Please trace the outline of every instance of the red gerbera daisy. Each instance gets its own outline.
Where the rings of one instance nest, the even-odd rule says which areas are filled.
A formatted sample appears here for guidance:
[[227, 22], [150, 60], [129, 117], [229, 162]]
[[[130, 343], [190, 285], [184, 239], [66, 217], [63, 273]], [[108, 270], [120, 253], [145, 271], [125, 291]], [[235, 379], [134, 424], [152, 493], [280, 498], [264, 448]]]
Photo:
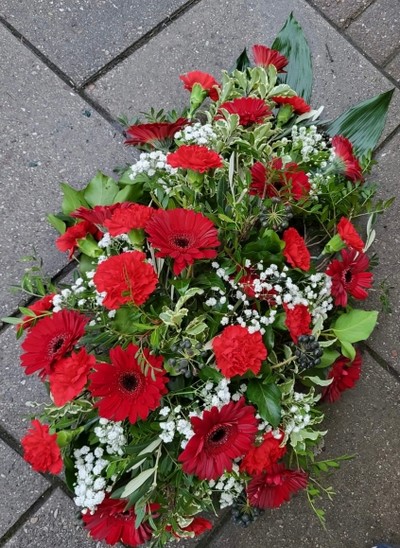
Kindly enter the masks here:
[[268, 470], [281, 458], [286, 454], [286, 446], [280, 447], [283, 437], [282, 431], [279, 438], [275, 438], [271, 431], [264, 434], [262, 442], [256, 446], [252, 446], [247, 453], [241, 463], [240, 470], [252, 475], [256, 475]]
[[17, 328], [27, 329], [36, 323], [38, 316], [42, 316], [53, 308], [53, 299], [56, 293], [52, 293], [43, 297], [28, 307], [28, 309], [34, 313], [36, 317], [30, 316], [24, 316], [20, 324], [17, 325]]
[[26, 368], [24, 373], [31, 374], [37, 371], [42, 379], [51, 373], [56, 362], [72, 351], [75, 345], [84, 334], [86, 324], [88, 319], [78, 312], [66, 310], [62, 310], [44, 318], [31, 328], [22, 344], [22, 348], [25, 352], [21, 357], [21, 365]]
[[300, 115], [309, 112], [311, 109], [310, 105], [308, 105], [304, 99], [298, 96], [288, 97], [275, 96], [270, 98], [271, 100], [280, 105], [284, 105], [287, 104], [291, 106], [293, 110], [293, 112]]
[[99, 292], [105, 292], [106, 296], [103, 301], [103, 306], [109, 309], [117, 309], [124, 304], [129, 303], [133, 303], [139, 306], [143, 304], [154, 291], [158, 282], [158, 279], [153, 267], [147, 262], [145, 253], [137, 251], [123, 253], [110, 257], [98, 265], [97, 270], [93, 278], [96, 288]]
[[199, 71], [194, 71], [178, 76], [184, 84], [184, 88], [188, 90], [188, 91], [192, 91], [193, 86], [197, 83], [202, 87], [204, 91], [208, 93], [209, 96], [212, 101], [216, 101], [219, 99], [219, 95], [218, 91], [220, 88], [220, 86], [213, 76], [205, 72]]
[[217, 366], [226, 378], [230, 378], [237, 375], [242, 375], [250, 370], [256, 375], [259, 373], [262, 362], [267, 356], [267, 350], [262, 339], [261, 333], [258, 331], [250, 333], [247, 328], [237, 325], [232, 325], [225, 328], [221, 334], [213, 339], [212, 344]]
[[97, 227], [91, 223], [87, 221], [81, 221], [72, 226], [67, 228], [66, 232], [57, 238], [56, 243], [57, 248], [62, 252], [69, 251], [69, 259], [72, 258], [74, 252], [78, 246], [78, 240], [85, 238], [88, 234], [97, 235], [99, 231]]
[[125, 141], [125, 145], [141, 146], [145, 146], [148, 148], [169, 148], [173, 140], [175, 134], [190, 123], [186, 118], [180, 118], [174, 122], [162, 122], [132, 125], [132, 126], [125, 130], [128, 137]]
[[204, 146], [196, 145], [182, 145], [174, 152], [167, 155], [167, 163], [174, 168], [189, 169], [200, 173], [204, 173], [212, 169], [223, 167], [222, 157], [214, 151]]
[[74, 353], [69, 357], [57, 361], [50, 376], [50, 390], [53, 396], [54, 402], [56, 406], [61, 407], [81, 393], [87, 382], [90, 369], [94, 368], [96, 361], [94, 356], [88, 354], [85, 348], [81, 348], [78, 353]]
[[38, 472], [49, 472], [53, 474], [59, 474], [62, 470], [63, 464], [60, 449], [57, 443], [57, 434], [50, 434], [48, 425], [42, 424], [36, 419], [32, 421], [31, 427], [21, 441], [24, 452], [23, 458]]
[[182, 463], [184, 473], [195, 475], [199, 478], [209, 480], [219, 478], [225, 471], [231, 472], [234, 459], [246, 453], [250, 447], [258, 430], [254, 407], [245, 405], [245, 401], [242, 397], [237, 403], [231, 401], [220, 409], [214, 406], [208, 411], [204, 411], [202, 418], [192, 416], [191, 421], [194, 432], [185, 449], [178, 457], [178, 461]]
[[307, 307], [302, 304], [296, 305], [292, 308], [289, 307], [288, 304], [284, 303], [284, 308], [286, 315], [285, 324], [289, 331], [291, 337], [294, 343], [297, 344], [299, 336], [305, 334], [310, 334], [311, 332], [310, 326], [311, 320], [311, 315]]
[[274, 464], [266, 473], [258, 475], [251, 480], [247, 488], [247, 494], [251, 505], [260, 508], [277, 508], [290, 499], [292, 494], [306, 487], [308, 482], [308, 476], [303, 470], [290, 470], [286, 469], [284, 464]]
[[304, 240], [295, 228], [291, 227], [284, 231], [282, 238], [286, 245], [283, 251], [286, 260], [292, 267], [301, 269], [305, 271], [309, 271], [311, 262], [311, 257]]
[[104, 224], [107, 228], [111, 236], [115, 237], [121, 234], [127, 233], [133, 229], [144, 229], [144, 228], [154, 212], [153, 208], [134, 203], [121, 203], [114, 211], [111, 218], [105, 220]]
[[217, 229], [209, 219], [200, 213], [185, 209], [173, 209], [171, 210], [159, 210], [151, 219], [146, 227], [146, 231], [149, 235], [149, 241], [153, 247], [159, 250], [156, 254], [157, 257], [170, 257], [174, 260], [173, 271], [176, 276], [187, 266], [192, 265], [196, 259], [211, 259], [217, 257], [217, 251], [214, 249], [220, 245]]
[[222, 119], [222, 108], [232, 114], [237, 114], [239, 117], [239, 123], [245, 127], [255, 124], [260, 124], [264, 122], [265, 118], [272, 116], [272, 113], [269, 107], [265, 102], [265, 101], [259, 98], [247, 97], [241, 97], [225, 103], [221, 104], [218, 110], [218, 113], [215, 119]]
[[279, 51], [271, 49], [263, 45], [256, 44], [252, 46], [252, 51], [254, 59], [256, 65], [266, 68], [270, 65], [274, 65], [278, 73], [279, 72], [286, 72], [282, 70], [288, 63], [288, 59], [282, 55], [281, 55]]
[[[95, 540], [104, 541], [110, 545], [114, 545], [118, 542], [122, 542], [125, 546], [140, 546], [152, 538], [152, 527], [146, 522], [142, 522], [138, 528], [135, 527], [136, 516], [133, 505], [127, 509], [127, 501], [123, 499], [113, 499], [107, 494], [105, 498], [93, 514], [89, 512], [81, 516], [85, 525], [85, 529], [89, 531], [90, 536]], [[159, 504], [150, 504], [146, 509], [148, 514], [151, 514], [159, 508]]]
[[139, 346], [131, 344], [124, 350], [120, 345], [110, 350], [111, 364], [105, 363], [97, 363], [94, 372], [89, 375], [90, 382], [89, 389], [93, 396], [101, 399], [95, 404], [99, 409], [99, 415], [110, 420], [117, 421], [128, 419], [131, 423], [135, 423], [139, 418], [145, 420], [151, 411], [159, 407], [161, 398], [168, 391], [165, 387], [168, 381], [163, 365], [163, 357], [151, 355], [148, 349], [143, 350], [145, 366], [141, 365], [136, 357], [139, 351]]
[[361, 353], [357, 350], [356, 355], [353, 361], [341, 355], [334, 363], [328, 374], [328, 379], [333, 379], [331, 384], [323, 389], [322, 396], [322, 400], [332, 403], [339, 399], [343, 391], [353, 388], [360, 377], [362, 361]]
[[352, 143], [345, 137], [341, 135], [335, 135], [332, 140], [332, 147], [335, 154], [341, 165], [341, 170], [346, 177], [353, 181], [363, 181], [362, 169], [358, 160], [354, 155]]
[[103, 206], [98, 205], [91, 209], [82, 206], [70, 214], [72, 217], [82, 219], [99, 226], [104, 226], [105, 220], [111, 218], [111, 217], [116, 208], [124, 207], [119, 203]]
[[260, 198], [282, 196], [283, 198], [292, 197], [298, 201], [307, 196], [311, 188], [308, 178], [305, 172], [301, 171], [296, 163], [290, 162], [283, 167], [283, 163], [281, 158], [274, 158], [268, 166], [264, 166], [261, 162], [256, 162], [251, 169], [251, 183], [249, 191], [250, 195], [258, 195]]
[[346, 218], [342, 217], [339, 222], [337, 226], [337, 230], [339, 234], [341, 239], [350, 247], [358, 251], [362, 251], [364, 248], [364, 243], [360, 236], [356, 230], [351, 222]]
[[341, 254], [342, 260], [334, 259], [328, 266], [326, 272], [332, 279], [332, 284], [331, 293], [335, 300], [335, 306], [347, 306], [348, 294], [359, 300], [364, 300], [369, 296], [366, 290], [372, 286], [373, 276], [371, 272], [366, 272], [369, 266], [369, 260], [366, 254], [360, 253], [354, 249], [342, 249]]

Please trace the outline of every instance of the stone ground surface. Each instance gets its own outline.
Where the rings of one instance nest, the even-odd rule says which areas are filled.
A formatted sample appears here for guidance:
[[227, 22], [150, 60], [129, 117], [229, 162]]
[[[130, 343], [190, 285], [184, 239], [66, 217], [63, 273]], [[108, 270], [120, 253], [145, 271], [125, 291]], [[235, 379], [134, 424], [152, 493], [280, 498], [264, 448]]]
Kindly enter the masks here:
[[[229, 67], [244, 46], [257, 42], [270, 44], [291, 10], [304, 28], [312, 49], [315, 77], [313, 105], [325, 104], [327, 116], [335, 116], [353, 103], [393, 87], [397, 88], [378, 155], [379, 165], [372, 174], [379, 184], [381, 197], [400, 196], [398, 188], [400, 133], [399, 101], [400, 75], [400, 6], [398, 0], [228, 0], [147, 0], [98, 0], [2, 0], [0, 8], [0, 44], [2, 55], [0, 70], [0, 160], [2, 180], [0, 195], [0, 261], [1, 267], [0, 316], [11, 315], [22, 301], [20, 294], [9, 294], [8, 287], [20, 280], [24, 267], [17, 258], [37, 252], [43, 259], [46, 274], [60, 278], [67, 274], [67, 260], [53, 248], [55, 233], [45, 224], [45, 214], [59, 207], [60, 194], [58, 183], [65, 180], [80, 186], [99, 169], [107, 171], [133, 158], [133, 152], [122, 147], [122, 135], [115, 121], [120, 112], [134, 117], [151, 106], [169, 108], [182, 105], [187, 98], [177, 75], [196, 68], [217, 74], [220, 69]], [[381, 315], [379, 325], [364, 351], [364, 375], [354, 392], [345, 394], [340, 404], [328, 411], [326, 455], [352, 454], [357, 456], [330, 479], [338, 495], [327, 506], [327, 531], [322, 530], [303, 497], [298, 496], [282, 509], [266, 514], [250, 529], [240, 530], [222, 519], [208, 536], [180, 546], [247, 548], [351, 548], [368, 547], [383, 539], [400, 544], [399, 404], [400, 400], [400, 339], [397, 319], [400, 312], [400, 238], [399, 205], [395, 205], [379, 222], [375, 248], [381, 263], [376, 269], [377, 289], [382, 284], [390, 288], [391, 313]], [[24, 376], [19, 366], [19, 344], [15, 342], [13, 327], [0, 326], [1, 361], [0, 408], [0, 545], [12, 548], [86, 548], [103, 546], [88, 539], [79, 525], [74, 507], [61, 480], [36, 475], [23, 460], [18, 440], [26, 429], [32, 406], [45, 400], [43, 388], [34, 378]], [[380, 293], [375, 292], [366, 306], [381, 308]]]

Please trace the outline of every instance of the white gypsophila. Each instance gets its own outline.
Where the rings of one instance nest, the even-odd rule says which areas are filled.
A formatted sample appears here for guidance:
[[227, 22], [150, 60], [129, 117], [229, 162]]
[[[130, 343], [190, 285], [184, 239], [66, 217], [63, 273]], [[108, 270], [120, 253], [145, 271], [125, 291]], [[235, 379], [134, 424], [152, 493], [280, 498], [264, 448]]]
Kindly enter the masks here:
[[232, 505], [235, 499], [241, 494], [244, 489], [244, 484], [236, 479], [236, 477], [239, 473], [239, 466], [234, 463], [232, 468], [232, 472], [228, 473], [224, 473], [218, 480], [216, 483], [214, 480], [209, 481], [209, 486], [213, 489], [221, 492], [220, 499], [220, 505], [221, 509]]
[[303, 162], [308, 162], [312, 154], [320, 151], [326, 149], [326, 143], [323, 138], [322, 134], [318, 133], [316, 125], [313, 125], [307, 128], [303, 126], [299, 129], [295, 124], [292, 128], [291, 133], [293, 148], [300, 149]]
[[204, 402], [204, 409], [208, 410], [215, 406], [220, 409], [225, 405], [231, 401], [231, 395], [229, 389], [230, 380], [223, 378], [216, 386], [210, 381], [207, 382], [204, 387], [199, 393]]
[[182, 142], [188, 144], [195, 144], [204, 146], [213, 144], [217, 138], [217, 136], [212, 128], [211, 124], [205, 124], [203, 125], [199, 122], [197, 122], [192, 125], [187, 125], [181, 130], [176, 133], [174, 137], [177, 141]]
[[100, 475], [108, 465], [108, 461], [102, 458], [103, 452], [97, 447], [93, 454], [88, 446], [84, 446], [74, 451], [75, 464], [77, 481], [74, 485], [74, 501], [76, 505], [82, 508], [82, 513], [87, 513], [88, 511], [93, 514], [98, 506], [104, 500], [106, 492], [106, 479]]
[[[159, 435], [160, 439], [165, 443], [171, 443], [177, 433], [185, 438], [181, 443], [181, 447], [184, 448], [189, 440], [194, 434], [190, 422], [181, 414], [182, 408], [179, 404], [173, 409], [169, 407], [165, 406], [159, 411], [160, 415], [167, 420], [159, 422], [160, 429], [163, 431]], [[196, 415], [195, 411], [192, 415]]]
[[139, 159], [136, 163], [131, 166], [131, 172], [129, 178], [133, 181], [138, 174], [144, 173], [151, 177], [155, 175], [157, 171], [165, 171], [170, 174], [174, 174], [177, 172], [177, 168], [173, 168], [166, 162], [167, 156], [160, 151], [153, 151], [149, 153], [141, 152]]
[[98, 426], [94, 428], [94, 434], [98, 437], [100, 444], [105, 445], [106, 447], [106, 452], [111, 455], [118, 454], [116, 455], [122, 456], [123, 452], [122, 448], [127, 442], [121, 422], [114, 422], [104, 418], [100, 418]]

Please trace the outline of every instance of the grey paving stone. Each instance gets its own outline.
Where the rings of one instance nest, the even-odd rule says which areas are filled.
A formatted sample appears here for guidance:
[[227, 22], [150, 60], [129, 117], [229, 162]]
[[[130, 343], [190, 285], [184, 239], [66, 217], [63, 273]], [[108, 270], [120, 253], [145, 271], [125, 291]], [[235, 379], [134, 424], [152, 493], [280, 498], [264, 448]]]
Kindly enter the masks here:
[[108, 546], [104, 543], [94, 541], [88, 537], [75, 510], [73, 502], [60, 490], [56, 490], [46, 502], [18, 531], [5, 545], [8, 548], [26, 548], [30, 547], [39, 548], [102, 548]]
[[0, 471], [0, 535], [1, 537], [50, 485], [42, 476], [34, 472], [31, 468], [18, 454], [2, 441], [0, 439], [0, 460], [1, 464]]
[[388, 0], [377, 0], [354, 22], [348, 28], [347, 33], [356, 41], [358, 45], [378, 63], [382, 64], [387, 57], [400, 45], [400, 6], [398, 1]]
[[1, 284], [0, 295], [0, 317], [4, 316], [15, 308], [19, 298], [10, 294], [8, 286], [19, 282], [26, 266], [18, 262], [21, 256], [31, 255], [33, 246], [43, 258], [45, 273], [54, 274], [66, 261], [66, 254], [61, 254], [54, 246], [56, 232], [49, 227], [45, 219], [46, 213], [60, 210], [61, 192], [58, 183], [65, 180], [77, 186], [87, 182], [100, 169], [109, 171], [116, 165], [124, 163], [133, 154], [121, 147], [121, 137], [116, 135], [114, 130], [78, 96], [77, 96], [8, 31], [0, 27], [0, 49], [2, 53], [2, 61], [0, 71], [0, 163], [2, 176], [0, 195], [0, 229], [2, 236], [0, 243]]
[[400, 83], [400, 54], [399, 52], [385, 68], [386, 71]]
[[325, 15], [339, 26], [344, 27], [348, 19], [360, 13], [370, 5], [373, 0], [312, 0], [312, 4], [320, 9]]
[[[307, 4], [302, 0], [288, 0], [282, 3], [271, 0], [232, 0], [215, 3], [211, 0], [204, 0], [138, 51], [90, 87], [90, 94], [115, 115], [124, 112], [133, 118], [151, 107], [170, 109], [184, 106], [188, 100], [188, 95], [179, 79], [179, 74], [196, 69], [207, 71], [219, 78], [221, 69], [229, 68], [245, 46], [250, 46], [255, 43], [271, 43], [292, 10], [304, 29], [312, 50], [314, 70], [314, 85], [313, 106], [326, 105], [326, 119], [341, 114], [345, 109], [357, 102], [393, 87], [377, 70]], [[386, 134], [397, 125], [394, 115], [386, 127]], [[400, 104], [399, 98], [395, 97], [392, 109], [396, 113]]]
[[0, 11], [5, 19], [11, 24], [52, 61], [77, 83], [82, 81], [95, 72], [169, 16], [186, 2], [184, 0], [147, 0], [143, 2], [139, 0], [95, 0], [77, 0], [73, 2], [65, 0], [2, 0]]
[[365, 355], [362, 377], [356, 388], [342, 395], [342, 399], [327, 410], [327, 420], [324, 424], [329, 430], [326, 439], [326, 450], [319, 456], [320, 460], [346, 454], [355, 456], [354, 460], [347, 462], [327, 480], [327, 485], [332, 485], [337, 493], [332, 503], [326, 504], [326, 533], [308, 505], [304, 492], [299, 494], [286, 505], [273, 511], [268, 511], [253, 525], [244, 530], [229, 522], [209, 544], [209, 548], [263, 548], [270, 545], [276, 548], [370, 548], [383, 539], [394, 544], [400, 544], [400, 532], [398, 526], [400, 518], [400, 492], [398, 487], [400, 478], [398, 459], [400, 444], [398, 433], [398, 420], [400, 409], [400, 385], [377, 364]]

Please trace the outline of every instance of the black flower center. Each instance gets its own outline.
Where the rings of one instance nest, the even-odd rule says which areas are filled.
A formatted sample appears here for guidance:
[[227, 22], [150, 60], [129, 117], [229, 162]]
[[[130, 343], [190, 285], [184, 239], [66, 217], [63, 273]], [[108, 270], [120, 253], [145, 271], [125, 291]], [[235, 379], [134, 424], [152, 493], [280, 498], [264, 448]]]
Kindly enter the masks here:
[[229, 436], [229, 430], [226, 426], [222, 426], [218, 425], [211, 430], [208, 436], [208, 442], [209, 442], [213, 445], [220, 445], [225, 444]]
[[56, 354], [61, 349], [64, 344], [66, 340], [66, 336], [64, 335], [59, 335], [55, 337], [55, 338], [51, 340], [49, 347], [49, 354], [52, 356]]
[[180, 234], [175, 234], [171, 237], [170, 241], [173, 246], [184, 250], [190, 247], [193, 241], [193, 236], [189, 234], [182, 233]]
[[348, 269], [345, 273], [345, 281], [346, 283], [350, 283], [352, 279], [352, 272], [349, 270]]
[[124, 373], [121, 378], [120, 381], [121, 385], [126, 391], [130, 392], [134, 392], [137, 388], [139, 384], [139, 382], [137, 376], [133, 373]]

